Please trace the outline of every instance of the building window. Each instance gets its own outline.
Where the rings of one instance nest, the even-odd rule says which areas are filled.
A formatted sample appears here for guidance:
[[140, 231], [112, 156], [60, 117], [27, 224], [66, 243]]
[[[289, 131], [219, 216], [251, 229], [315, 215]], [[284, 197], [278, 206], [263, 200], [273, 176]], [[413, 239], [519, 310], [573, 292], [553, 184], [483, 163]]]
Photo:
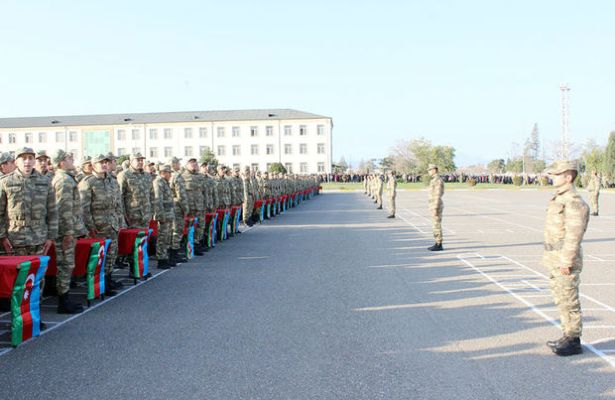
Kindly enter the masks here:
[[254, 171], [258, 171], [259, 167], [258, 168], [258, 163], [252, 163], [251, 166], [251, 170]]
[[293, 163], [286, 163], [284, 164], [286, 171], [287, 169], [287, 173], [293, 173], [292, 164]]
[[274, 154], [274, 146], [273, 144], [270, 144], [266, 145], [266, 153], [267, 155], [271, 155]]
[[126, 149], [124, 148], [119, 148], [117, 149], [118, 155], [119, 156], [121, 156], [126, 154]]
[[140, 147], [133, 147], [132, 149], [132, 153], [130, 154], [134, 154], [133, 155], [141, 152]]
[[223, 127], [217, 127], [217, 137], [221, 138], [225, 137], [225, 128]]
[[27, 132], [25, 135], [25, 143], [32, 143], [32, 134], [31, 132]]
[[325, 171], [325, 166], [324, 162], [318, 162], [317, 165], [317, 171], [320, 173], [324, 173]]
[[292, 133], [292, 127], [289, 125], [285, 125], [284, 128], [284, 135], [286, 136], [290, 136]]
[[273, 136], [273, 126], [266, 126], [266, 136]]
[[55, 132], [55, 141], [58, 142], [64, 142], [64, 132]]
[[38, 142], [41, 143], [45, 143], [46, 141], [46, 133], [44, 132], [39, 132], [38, 135]]
[[207, 136], [207, 127], [200, 127], [199, 130], [199, 137], [202, 138], [206, 138]]
[[140, 140], [140, 130], [138, 129], [132, 129], [131, 133], [132, 139], [133, 140]]
[[300, 162], [300, 173], [307, 173], [308, 171], [308, 164], [306, 162], [302, 162], [301, 164]]
[[209, 146], [200, 146], [199, 149], [199, 155], [203, 156], [206, 152], [210, 151], [210, 150]]
[[193, 150], [192, 146], [186, 146], [184, 150], [184, 155], [187, 157], [192, 157], [193, 155]]
[[302, 154], [307, 154], [307, 144], [303, 143], [301, 145], [300, 143], [299, 153]]
[[300, 125], [299, 130], [299, 135], [302, 136], [306, 136], [307, 134], [307, 129], [306, 125]]
[[149, 139], [152, 140], [157, 140], [158, 138], [158, 134], [157, 129], [150, 129], [149, 132]]
[[172, 156], [173, 154], [173, 152], [172, 147], [168, 146], [169, 147], [164, 147], [164, 154], [165, 158], [168, 158]]
[[240, 135], [240, 128], [236, 126], [234, 127], [232, 127], [232, 137], [239, 137]]
[[285, 144], [284, 147], [284, 154], [292, 154], [292, 145], [290, 144]]
[[184, 135], [185, 139], [192, 139], [192, 128], [184, 128]]
[[76, 142], [77, 140], [77, 132], [75, 131], [70, 131], [69, 134], [69, 142]]
[[317, 128], [317, 135], [324, 135], [324, 125], [318, 125]]
[[158, 156], [158, 148], [154, 147], [150, 148], [149, 156], [153, 158], [157, 158]]
[[165, 128], [164, 131], [164, 139], [172, 139], [172, 128]]
[[250, 133], [251, 137], [255, 137], [258, 136], [258, 127], [256, 126], [251, 126], [250, 129]]
[[251, 155], [258, 155], [259, 151], [259, 145], [257, 144], [252, 144], [251, 147]]
[[225, 154], [225, 146], [221, 145], [223, 146], [218, 146], [217, 149], [217, 155], [220, 156], [224, 156]]
[[317, 153], [320, 154], [325, 154], [325, 144], [323, 143], [318, 143], [317, 146]]
[[14, 133], [9, 133], [8, 138], [8, 140], [9, 144], [13, 144], [16, 143], [16, 137]]
[[121, 129], [119, 131], [118, 129], [116, 133], [117, 135], [117, 140], [120, 141], [126, 140], [126, 134], [125, 130]]
[[241, 152], [240, 145], [233, 145], [232, 148], [232, 155], [237, 156], [241, 155]]

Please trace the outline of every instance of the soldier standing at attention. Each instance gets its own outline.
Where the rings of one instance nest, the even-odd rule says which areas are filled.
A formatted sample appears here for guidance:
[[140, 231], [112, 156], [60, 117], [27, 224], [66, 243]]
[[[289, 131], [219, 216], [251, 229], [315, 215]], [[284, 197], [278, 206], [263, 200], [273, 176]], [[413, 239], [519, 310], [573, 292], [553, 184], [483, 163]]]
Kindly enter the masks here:
[[246, 225], [251, 226], [253, 225], [252, 217], [254, 202], [255, 195], [253, 190], [251, 178], [250, 173], [250, 167], [246, 166], [242, 175], [243, 195], [243, 216], [242, 214], [243, 221]]
[[395, 204], [397, 184], [394, 171], [388, 171], [387, 188], [387, 198], [388, 202], [389, 214], [387, 218], [395, 218], [396, 206]]
[[81, 200], [74, 174], [73, 155], [58, 149], [53, 155], [53, 161], [57, 167], [51, 183], [54, 188], [59, 221], [58, 236], [56, 243], [57, 274], [56, 286], [59, 299], [57, 312], [61, 314], [75, 314], [83, 311], [82, 305], [74, 303], [69, 299], [70, 284], [72, 273], [75, 266], [75, 252], [76, 238], [86, 234], [82, 216]]
[[45, 150], [40, 150], [36, 156], [36, 164], [35, 169], [42, 175], [48, 177], [50, 181], [53, 179], [53, 172], [50, 171], [49, 165], [50, 157], [47, 155]]
[[81, 163], [81, 171], [80, 173], [76, 175], [77, 182], [80, 182], [83, 178], [92, 174], [93, 166], [92, 167], [91, 157], [87, 156], [85, 157], [84, 157]]
[[169, 259], [169, 251], [171, 243], [172, 227], [175, 216], [173, 195], [169, 183], [173, 171], [170, 165], [163, 165], [160, 169], [153, 183], [156, 205], [156, 212], [153, 218], [157, 221], [158, 227], [158, 237], [156, 245], [156, 255], [158, 263], [157, 266], [160, 269], [167, 269], [176, 265], [174, 261]]
[[109, 165], [108, 158], [102, 154], [92, 158], [93, 170], [91, 175], [87, 176], [79, 183], [78, 187], [81, 198], [83, 220], [89, 237], [94, 238], [104, 237], [111, 240], [106, 256], [105, 267], [105, 295], [112, 296], [116, 294], [116, 290], [123, 286], [120, 282], [114, 281], [111, 277], [114, 267], [118, 249], [118, 233], [120, 228], [116, 211], [116, 196], [108, 171]]
[[122, 195], [122, 200], [127, 223], [129, 228], [134, 228], [147, 229], [155, 211], [152, 206], [153, 202], [153, 189], [151, 175], [144, 172], [143, 168], [144, 158], [140, 153], [130, 155], [130, 167], [126, 170], [122, 171], [118, 176], [118, 181]]
[[186, 262], [187, 260], [184, 254], [180, 252], [180, 246], [183, 236], [183, 231], [185, 223], [185, 217], [189, 215], [188, 196], [186, 192], [184, 179], [181, 174], [180, 163], [180, 159], [174, 156], [171, 160], [172, 174], [169, 183], [173, 197], [174, 207], [174, 218], [172, 230], [171, 251], [171, 261], [176, 263], [179, 262]]
[[205, 250], [201, 243], [204, 237], [204, 233], [205, 225], [204, 221], [205, 213], [205, 204], [204, 189], [205, 185], [203, 175], [199, 171], [199, 167], [196, 158], [189, 158], [182, 174], [185, 184], [188, 201], [189, 215], [199, 219], [198, 225], [195, 229], [194, 236], [194, 255], [198, 256], [202, 256]]
[[383, 203], [382, 195], [383, 195], [384, 184], [382, 175], [378, 174], [376, 177], [376, 202], [378, 206], [377, 209], [383, 209], [382, 205]]
[[601, 185], [601, 180], [596, 170], [593, 170], [588, 185], [587, 189], [589, 193], [589, 197], [592, 210], [591, 216], [599, 216], [599, 204], [598, 202]]
[[428, 172], [431, 177], [429, 185], [429, 209], [432, 216], [433, 224], [433, 233], [435, 241], [434, 245], [427, 249], [431, 251], [439, 251], [443, 250], [442, 243], [443, 240], [441, 223], [442, 221], [443, 204], [442, 197], [444, 193], [444, 185], [442, 180], [438, 173], [438, 167], [433, 164], [429, 164], [428, 168]]
[[0, 177], [1, 177], [10, 173], [14, 171], [15, 169], [15, 162], [14, 158], [10, 153], [6, 152], [4, 153], [0, 153]]
[[574, 182], [578, 173], [575, 162], [563, 160], [557, 162], [546, 172], [553, 176], [553, 184], [556, 189], [556, 193], [549, 203], [545, 225], [543, 264], [549, 271], [549, 282], [554, 301], [559, 311], [561, 327], [563, 334], [561, 339], [546, 342], [554, 353], [561, 356], [567, 356], [582, 353], [580, 338], [582, 331], [581, 308], [578, 291], [583, 261], [581, 243], [588, 224], [589, 216], [589, 208], [575, 189]]

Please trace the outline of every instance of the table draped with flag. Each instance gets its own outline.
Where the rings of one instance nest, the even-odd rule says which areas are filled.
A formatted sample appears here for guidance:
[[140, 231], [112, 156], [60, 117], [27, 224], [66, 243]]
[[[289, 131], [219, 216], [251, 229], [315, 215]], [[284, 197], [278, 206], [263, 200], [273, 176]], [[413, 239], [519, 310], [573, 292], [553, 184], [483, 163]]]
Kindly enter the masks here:
[[218, 239], [220, 240], [224, 240], [228, 239], [228, 234], [227, 229], [230, 216], [230, 210], [228, 209], [219, 209], [217, 210], [218, 220], [218, 225], [220, 229], [218, 233]]
[[207, 234], [207, 244], [208, 248], [212, 248], [216, 246], [216, 242], [217, 224], [218, 216], [217, 212], [212, 213], [205, 213], [206, 222], [205, 231]]
[[134, 228], [129, 228], [127, 229], [120, 229], [118, 236], [118, 255], [123, 256], [128, 256], [131, 267], [131, 277], [134, 279], [145, 277], [148, 275], [148, 257], [147, 250], [148, 238], [154, 232], [150, 229]]
[[230, 217], [231, 223], [231, 232], [234, 234], [238, 232], [240, 223], [241, 223], [241, 218], [242, 206], [232, 206], [231, 209]]
[[49, 256], [0, 256], [0, 297], [10, 297], [11, 317], [11, 344], [15, 346], [32, 337], [40, 335], [40, 282], [44, 277], [49, 260]]
[[256, 200], [254, 204], [254, 209], [257, 210], [259, 218], [259, 222], [261, 222], [264, 220], [265, 206], [265, 201], [264, 201], [261, 199], [257, 200]]
[[194, 258], [194, 235], [195, 227], [202, 223], [199, 219], [195, 217], [190, 217], [188, 216], [184, 218], [184, 226], [182, 234], [185, 239], [185, 248], [180, 250], [185, 250], [186, 258], [189, 259]]

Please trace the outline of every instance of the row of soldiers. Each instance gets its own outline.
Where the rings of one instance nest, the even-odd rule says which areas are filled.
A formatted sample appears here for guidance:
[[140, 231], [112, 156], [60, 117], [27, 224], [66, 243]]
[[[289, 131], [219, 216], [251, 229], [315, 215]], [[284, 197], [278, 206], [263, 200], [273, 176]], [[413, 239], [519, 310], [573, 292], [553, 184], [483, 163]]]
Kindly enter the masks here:
[[395, 172], [391, 170], [387, 172], [386, 177], [383, 175], [374, 173], [367, 175], [363, 181], [364, 193], [371, 197], [377, 205], [377, 209], [383, 209], [383, 193], [386, 185], [387, 202], [389, 214], [386, 218], [395, 218], [396, 207], [395, 203], [397, 186], [397, 181], [395, 176]]
[[116, 266], [119, 230], [123, 228], [149, 229], [152, 219], [157, 225], [156, 257], [159, 268], [169, 268], [187, 260], [180, 250], [186, 218], [194, 217], [203, 223], [196, 224], [194, 254], [201, 257], [207, 249], [205, 230], [205, 213], [241, 206], [244, 224], [251, 225], [258, 220], [258, 213], [254, 206], [257, 201], [318, 187], [318, 178], [283, 174], [254, 172], [247, 168], [240, 174], [239, 169], [230, 170], [224, 166], [200, 165], [194, 157], [182, 164], [179, 158], [170, 159], [169, 163], [152, 168], [141, 154], [132, 154], [125, 164], [118, 168], [114, 154], [102, 154], [83, 160], [78, 173], [72, 153], [59, 150], [49, 157], [43, 150], [36, 153], [30, 148], [25, 147], [15, 152], [15, 158], [9, 153], [0, 154], [0, 248], [5, 254], [24, 255], [49, 254], [51, 247], [55, 244], [58, 272], [55, 285], [59, 296], [58, 313], [81, 313], [82, 306], [70, 300], [69, 295], [76, 239], [80, 237], [103, 237], [111, 240], [105, 263], [105, 295], [113, 297], [123, 284], [113, 279], [112, 274]]

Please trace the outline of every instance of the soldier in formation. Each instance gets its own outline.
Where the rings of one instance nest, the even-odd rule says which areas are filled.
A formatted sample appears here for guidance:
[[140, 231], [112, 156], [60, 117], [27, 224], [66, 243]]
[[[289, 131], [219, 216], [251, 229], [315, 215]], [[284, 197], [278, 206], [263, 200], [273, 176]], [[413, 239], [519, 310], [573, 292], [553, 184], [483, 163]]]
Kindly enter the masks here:
[[396, 198], [397, 181], [396, 180], [394, 171], [390, 170], [387, 175], [387, 202], [389, 210], [389, 214], [387, 218], [395, 218], [396, 206], [395, 202]]
[[15, 160], [12, 154], [8, 152], [4, 152], [6, 153], [0, 153], [0, 178], [5, 175], [9, 174], [15, 170]]
[[167, 269], [176, 265], [169, 253], [175, 215], [173, 194], [169, 184], [173, 170], [170, 165], [163, 165], [159, 170], [157, 175], [153, 182], [155, 205], [155, 210], [154, 219], [157, 223], [158, 232], [156, 246], [156, 256], [158, 269]]
[[544, 245], [543, 264], [549, 271], [549, 282], [553, 298], [560, 314], [560, 323], [563, 335], [560, 339], [546, 342], [556, 355], [567, 356], [582, 353], [580, 339], [582, 332], [581, 307], [579, 299], [579, 285], [583, 262], [581, 243], [588, 224], [589, 216], [589, 208], [575, 189], [574, 182], [578, 173], [575, 162], [565, 161], [557, 161], [552, 168], [547, 171], [553, 178], [553, 182], [556, 192], [548, 205], [544, 236]]
[[171, 177], [169, 184], [173, 196], [174, 210], [174, 217], [172, 229], [171, 250], [170, 249], [171, 259], [171, 263], [183, 262], [187, 261], [185, 255], [180, 252], [180, 245], [182, 241], [183, 232], [185, 224], [185, 219], [189, 214], [189, 206], [188, 197], [185, 186], [185, 182], [180, 167], [180, 159], [174, 156], [170, 162], [172, 170]]
[[442, 242], [443, 240], [441, 222], [442, 224], [442, 214], [444, 205], [442, 199], [444, 192], [444, 183], [438, 173], [438, 167], [431, 163], [428, 167], [428, 172], [431, 178], [429, 185], [429, 209], [432, 217], [433, 225], [433, 233], [435, 244], [427, 249], [431, 251], [439, 251], [443, 250]]
[[136, 228], [145, 229], [149, 228], [149, 222], [152, 218], [153, 214], [156, 210], [153, 209], [153, 193], [152, 176], [144, 171], [144, 157], [139, 153], [130, 155], [130, 165], [128, 169], [119, 173], [117, 179], [122, 195], [122, 201], [126, 222], [129, 228]]
[[589, 194], [589, 198], [592, 212], [591, 213], [592, 216], [599, 216], [599, 197], [601, 186], [601, 180], [598, 174], [597, 170], [593, 170], [587, 188]]

